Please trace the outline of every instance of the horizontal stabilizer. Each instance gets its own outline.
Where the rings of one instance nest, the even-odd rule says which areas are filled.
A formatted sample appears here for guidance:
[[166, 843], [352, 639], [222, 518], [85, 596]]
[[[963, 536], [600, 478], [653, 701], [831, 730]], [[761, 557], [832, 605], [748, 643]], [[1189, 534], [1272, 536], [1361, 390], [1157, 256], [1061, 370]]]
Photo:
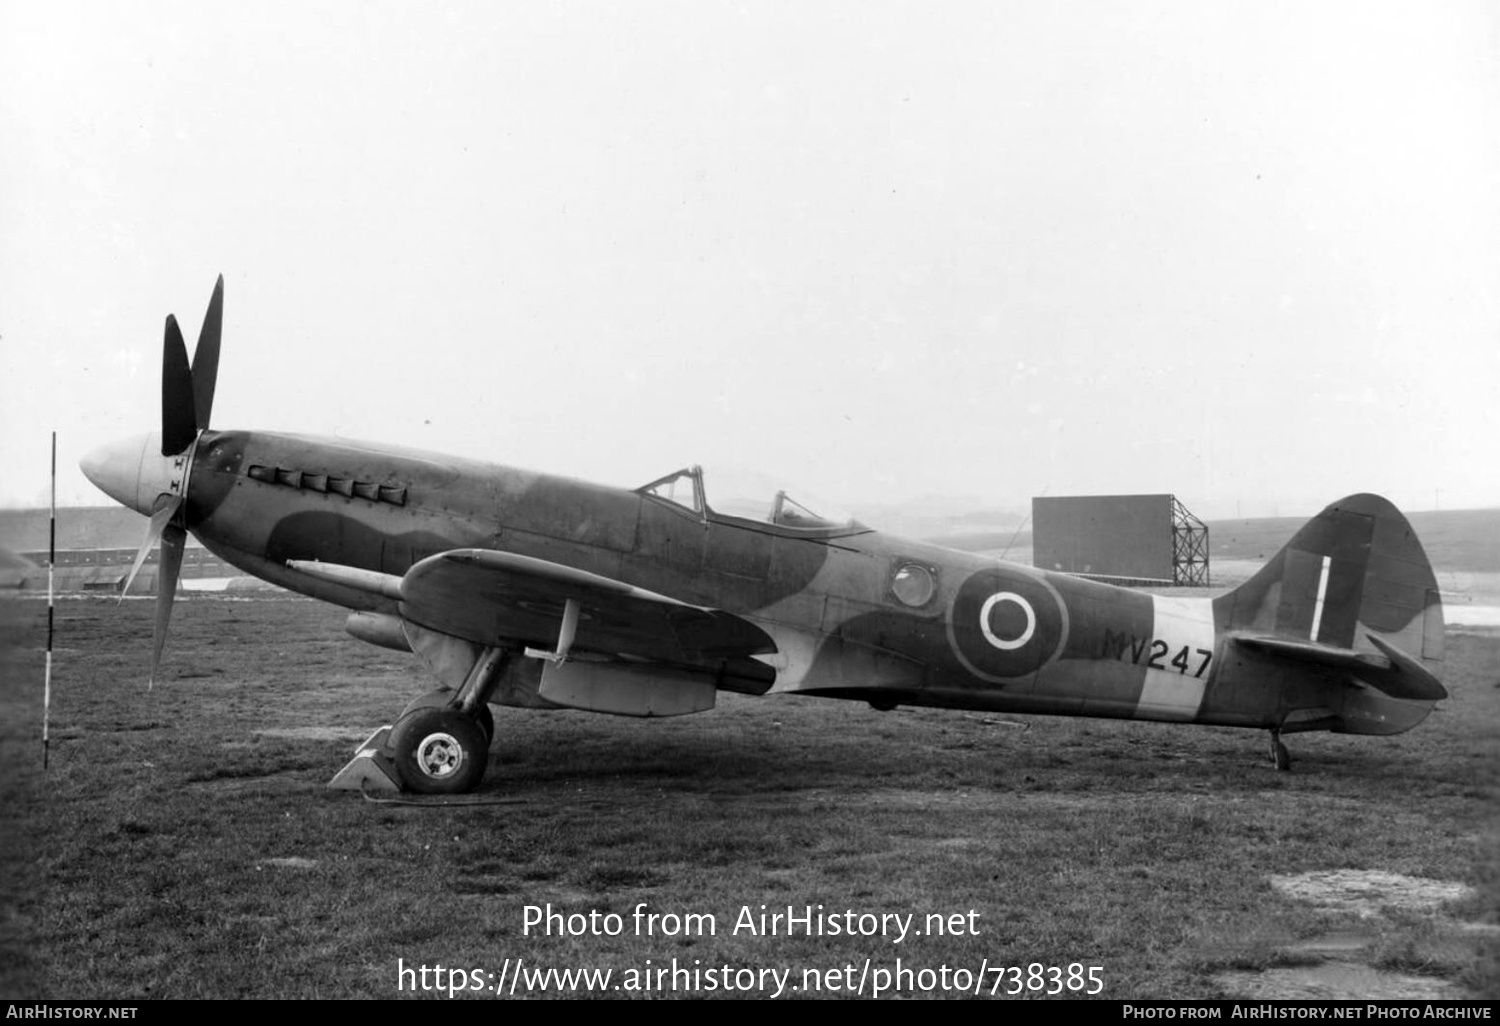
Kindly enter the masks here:
[[1370, 682], [1388, 694], [1400, 698], [1412, 698], [1435, 701], [1448, 697], [1448, 693], [1443, 685], [1422, 663], [1372, 634], [1367, 634], [1367, 639], [1393, 662], [1393, 673], [1400, 685], [1400, 690], [1375, 681]]
[[1234, 642], [1291, 659], [1347, 672], [1352, 677], [1398, 699], [1436, 701], [1447, 697], [1448, 693], [1436, 677], [1419, 662], [1372, 634], [1366, 634], [1379, 652], [1365, 652], [1303, 640], [1272, 635], [1235, 635]]

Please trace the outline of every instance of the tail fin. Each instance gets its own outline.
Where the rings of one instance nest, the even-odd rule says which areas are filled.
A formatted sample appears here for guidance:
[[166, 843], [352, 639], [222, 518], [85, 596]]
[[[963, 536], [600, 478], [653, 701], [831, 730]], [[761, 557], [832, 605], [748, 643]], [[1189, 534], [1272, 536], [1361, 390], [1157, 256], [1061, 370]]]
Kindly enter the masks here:
[[[1303, 649], [1303, 657], [1326, 663], [1339, 661], [1340, 652], [1369, 654], [1363, 662], [1394, 666], [1410, 688], [1428, 692], [1420, 697], [1440, 698], [1442, 689], [1425, 665], [1441, 660], [1444, 624], [1439, 589], [1430, 564], [1407, 519], [1388, 501], [1376, 495], [1358, 494], [1333, 503], [1303, 527], [1263, 569], [1241, 587], [1215, 601], [1215, 621], [1238, 634], [1244, 642], [1287, 654]], [[1361, 675], [1362, 679], [1397, 697], [1419, 697], [1411, 693], [1396, 695], [1403, 687], [1381, 681], [1380, 674]], [[1320, 660], [1309, 654], [1315, 648], [1325, 654]]]

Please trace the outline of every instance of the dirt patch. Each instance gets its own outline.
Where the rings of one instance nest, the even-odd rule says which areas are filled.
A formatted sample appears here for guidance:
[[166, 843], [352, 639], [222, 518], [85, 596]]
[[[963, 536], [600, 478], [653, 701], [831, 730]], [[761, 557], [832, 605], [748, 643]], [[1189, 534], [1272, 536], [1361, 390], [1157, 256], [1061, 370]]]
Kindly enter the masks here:
[[[1213, 977], [1226, 995], [1246, 998], [1344, 1000], [1463, 1000], [1474, 996], [1448, 980], [1379, 969], [1355, 960], [1375, 948], [1379, 939], [1378, 921], [1386, 913], [1439, 915], [1443, 905], [1469, 897], [1473, 890], [1463, 884], [1408, 876], [1387, 871], [1345, 869], [1270, 877], [1271, 887], [1283, 894], [1332, 913], [1351, 914], [1370, 923], [1370, 927], [1338, 932], [1297, 942], [1281, 949], [1295, 961], [1313, 960], [1314, 964], [1272, 967], [1261, 971], [1226, 971]], [[1443, 922], [1443, 928], [1462, 933], [1464, 924]]]
[[1335, 870], [1269, 878], [1273, 888], [1291, 897], [1332, 911], [1351, 912], [1364, 918], [1379, 915], [1384, 908], [1418, 912], [1436, 911], [1441, 905], [1468, 897], [1473, 891], [1462, 884], [1412, 877], [1376, 870]]
[[1238, 997], [1289, 1000], [1345, 1000], [1360, 999], [1383, 1000], [1460, 1000], [1472, 997], [1466, 991], [1444, 980], [1383, 971], [1352, 962], [1331, 961], [1314, 966], [1269, 969], [1262, 972], [1226, 972], [1215, 978], [1227, 994]]
[[1295, 943], [1285, 949], [1292, 953], [1330, 957], [1336, 955], [1343, 955], [1347, 956], [1374, 946], [1378, 941], [1378, 934], [1346, 931], [1333, 933]]
[[280, 857], [264, 860], [263, 865], [281, 868], [306, 869], [311, 869], [317, 866], [317, 860], [301, 857], [294, 856], [290, 857]]

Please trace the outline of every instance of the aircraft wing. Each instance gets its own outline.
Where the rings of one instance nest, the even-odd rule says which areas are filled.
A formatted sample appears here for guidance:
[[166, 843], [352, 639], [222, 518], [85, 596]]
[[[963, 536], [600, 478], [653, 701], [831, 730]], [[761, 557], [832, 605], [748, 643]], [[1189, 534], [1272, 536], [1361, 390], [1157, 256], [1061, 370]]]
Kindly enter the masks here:
[[400, 581], [400, 609], [404, 618], [440, 632], [484, 644], [512, 640], [551, 647], [557, 642], [567, 602], [578, 603], [578, 618], [572, 648], [670, 662], [703, 662], [775, 652], [775, 644], [760, 628], [731, 613], [687, 604], [610, 578], [546, 560], [493, 550], [457, 549], [424, 559], [411, 568]]
[[1366, 635], [1378, 652], [1360, 651], [1277, 635], [1241, 635], [1233, 637], [1237, 643], [1288, 658], [1347, 672], [1350, 676], [1395, 698], [1434, 701], [1446, 698], [1449, 694], [1435, 676], [1417, 660], [1373, 635]]

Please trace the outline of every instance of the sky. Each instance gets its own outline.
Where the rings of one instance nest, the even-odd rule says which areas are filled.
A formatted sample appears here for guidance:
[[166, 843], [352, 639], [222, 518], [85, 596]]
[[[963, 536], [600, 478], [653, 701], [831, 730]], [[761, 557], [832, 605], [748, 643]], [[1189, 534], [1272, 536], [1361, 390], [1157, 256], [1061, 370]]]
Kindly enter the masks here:
[[192, 346], [216, 276], [226, 277], [224, 344], [212, 424], [391, 442], [631, 487], [692, 463], [714, 466], [750, 467], [842, 503], [1028, 507], [1031, 496], [1171, 492], [1202, 517], [1309, 514], [1348, 492], [1379, 491], [1406, 509], [1500, 506], [1500, 9], [1492, 3], [919, 3], [861, 2], [83, 3], [0, 0], [0, 506], [46, 504], [49, 432], [58, 431], [60, 504], [108, 502], [76, 470], [80, 455], [101, 442], [158, 428], [162, 321], [175, 311]]

